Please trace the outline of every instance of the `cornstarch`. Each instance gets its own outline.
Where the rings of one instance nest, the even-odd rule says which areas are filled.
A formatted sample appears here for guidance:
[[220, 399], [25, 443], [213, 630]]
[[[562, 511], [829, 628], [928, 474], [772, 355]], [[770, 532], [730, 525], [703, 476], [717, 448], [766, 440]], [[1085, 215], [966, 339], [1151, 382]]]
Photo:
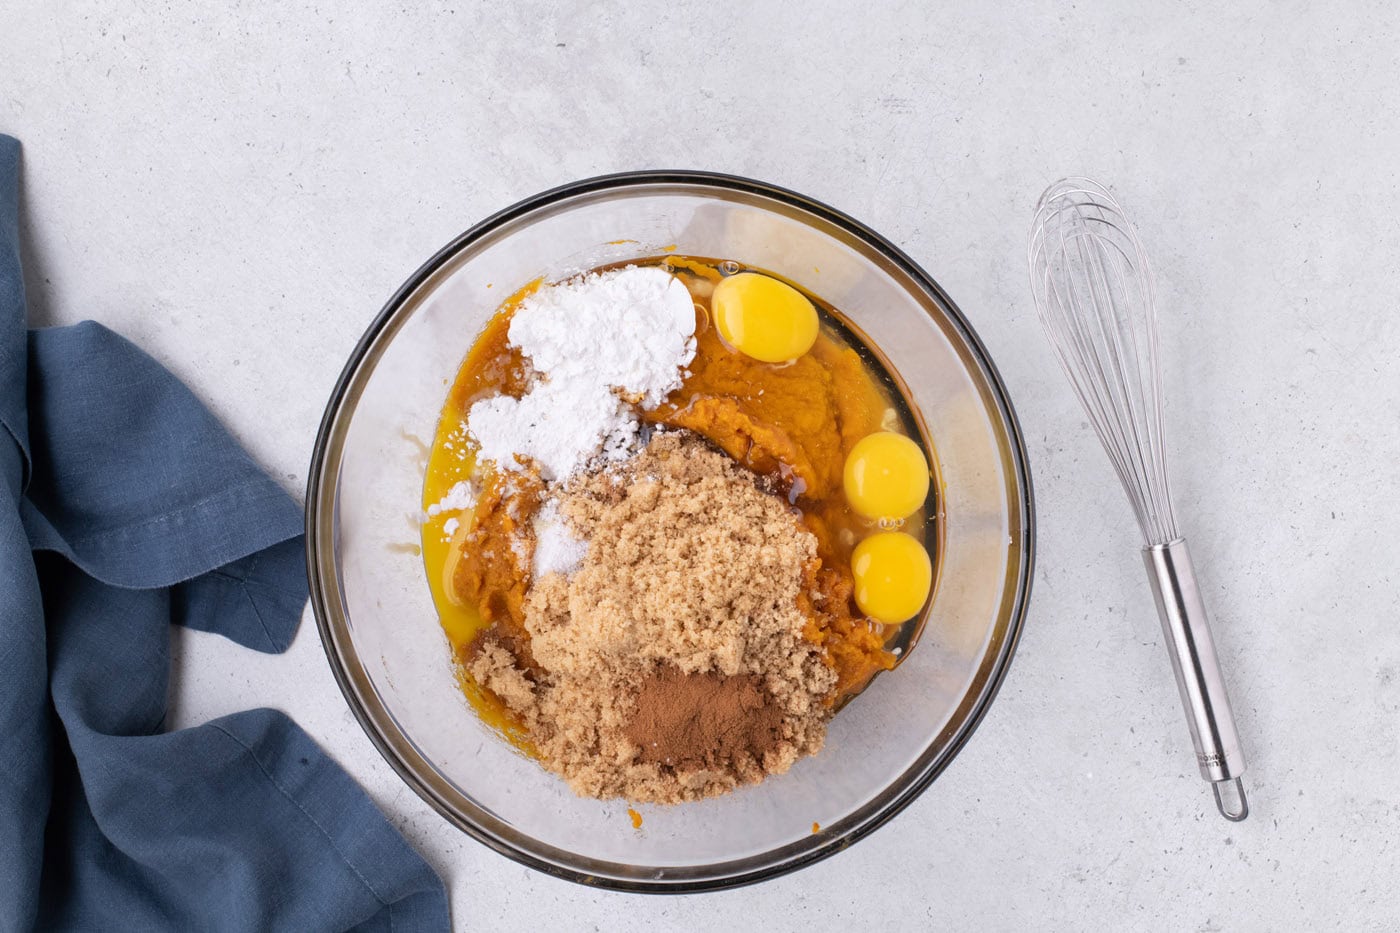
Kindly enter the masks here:
[[478, 444], [480, 459], [494, 461], [501, 469], [519, 471], [531, 460], [546, 481], [568, 479], [595, 458], [614, 461], [626, 459], [637, 449], [638, 425], [628, 403], [654, 408], [682, 383], [682, 369], [695, 357], [695, 305], [683, 283], [661, 268], [632, 268], [589, 274], [541, 289], [523, 300], [510, 323], [508, 339], [529, 361], [538, 379], [521, 399], [500, 395], [477, 402], [467, 413], [468, 431]]

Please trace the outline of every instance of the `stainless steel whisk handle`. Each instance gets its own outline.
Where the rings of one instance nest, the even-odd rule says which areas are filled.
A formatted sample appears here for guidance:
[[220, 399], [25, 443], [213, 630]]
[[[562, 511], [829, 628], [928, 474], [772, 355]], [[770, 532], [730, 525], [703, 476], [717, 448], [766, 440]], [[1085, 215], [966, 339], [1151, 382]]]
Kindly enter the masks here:
[[[1248, 804], [1240, 777], [1246, 767], [1225, 684], [1220, 670], [1208, 620], [1185, 539], [1180, 537], [1170, 542], [1142, 549], [1182, 701], [1186, 712], [1202, 778], [1211, 782], [1219, 812], [1228, 819], [1239, 822], [1248, 816]], [[1233, 790], [1238, 799], [1227, 802], [1221, 789]]]

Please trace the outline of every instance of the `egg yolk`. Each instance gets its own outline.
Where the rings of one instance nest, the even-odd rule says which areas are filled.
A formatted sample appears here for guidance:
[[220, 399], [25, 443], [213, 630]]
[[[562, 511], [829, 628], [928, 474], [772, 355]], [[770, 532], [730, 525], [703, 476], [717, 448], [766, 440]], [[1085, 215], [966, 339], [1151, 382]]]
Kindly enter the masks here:
[[919, 541], [905, 532], [880, 532], [859, 542], [852, 553], [852, 568], [857, 606], [868, 616], [882, 623], [902, 623], [917, 614], [928, 597], [932, 580], [932, 565], [927, 551]]
[[715, 322], [723, 339], [744, 354], [762, 362], [781, 363], [800, 357], [812, 348], [817, 336], [819, 324], [816, 308], [801, 292], [777, 279], [757, 273], [738, 273], [722, 279], [714, 288], [711, 305]]
[[865, 517], [873, 519], [903, 519], [917, 511], [925, 502], [930, 486], [929, 466], [918, 444], [906, 436], [892, 432], [879, 432], [864, 437], [853, 446], [845, 462], [843, 478], [846, 497], [852, 508]]

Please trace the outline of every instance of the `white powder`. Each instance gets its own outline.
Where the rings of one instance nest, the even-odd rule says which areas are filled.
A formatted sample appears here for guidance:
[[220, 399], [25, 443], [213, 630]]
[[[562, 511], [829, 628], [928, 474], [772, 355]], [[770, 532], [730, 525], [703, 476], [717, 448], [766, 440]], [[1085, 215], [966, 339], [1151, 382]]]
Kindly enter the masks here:
[[536, 540], [533, 565], [533, 573], [536, 579], [555, 572], [568, 574], [577, 568], [587, 554], [587, 543], [574, 537], [563, 518], [559, 515], [556, 503], [550, 499], [539, 511], [532, 522]]
[[449, 539], [454, 535], [460, 524], [459, 519], [455, 517], [445, 520], [443, 527], [444, 537]]
[[477, 402], [469, 411], [468, 423], [480, 446], [480, 459], [493, 461], [506, 470], [519, 470], [522, 466], [516, 455], [535, 461], [545, 479], [554, 480], [569, 477], [606, 447], [610, 455], [625, 455], [636, 427], [621, 401], [605, 387], [575, 386], [563, 381], [542, 382], [518, 401], [503, 395]]
[[467, 481], [460, 481], [452, 486], [439, 502], [429, 505], [426, 511], [427, 517], [433, 517], [446, 512], [454, 512], [467, 510], [474, 507], [476, 499], [476, 493], [471, 483]]
[[521, 400], [499, 395], [474, 404], [466, 422], [480, 449], [480, 457], [508, 470], [521, 470], [520, 457], [533, 460], [546, 480], [566, 479], [599, 455], [611, 460], [625, 458], [635, 446], [638, 424], [622, 395], [647, 407], [656, 407], [682, 382], [681, 369], [693, 359], [695, 314], [691, 295], [680, 281], [660, 268], [630, 268], [585, 276], [543, 288], [524, 300], [512, 319], [508, 334], [511, 345], [519, 348], [538, 375], [538, 381]]

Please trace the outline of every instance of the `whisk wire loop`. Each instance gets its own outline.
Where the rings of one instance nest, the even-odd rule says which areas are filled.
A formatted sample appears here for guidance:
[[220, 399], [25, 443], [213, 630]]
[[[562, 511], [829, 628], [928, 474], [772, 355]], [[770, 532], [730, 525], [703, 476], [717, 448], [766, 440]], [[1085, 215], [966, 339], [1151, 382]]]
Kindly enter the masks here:
[[1135, 513], [1146, 545], [1167, 543], [1179, 537], [1168, 476], [1162, 413], [1154, 282], [1144, 252], [1120, 205], [1104, 187], [1086, 179], [1070, 178], [1049, 187], [1038, 205], [1028, 257], [1038, 312], [1058, 358], [1104, 446]]

